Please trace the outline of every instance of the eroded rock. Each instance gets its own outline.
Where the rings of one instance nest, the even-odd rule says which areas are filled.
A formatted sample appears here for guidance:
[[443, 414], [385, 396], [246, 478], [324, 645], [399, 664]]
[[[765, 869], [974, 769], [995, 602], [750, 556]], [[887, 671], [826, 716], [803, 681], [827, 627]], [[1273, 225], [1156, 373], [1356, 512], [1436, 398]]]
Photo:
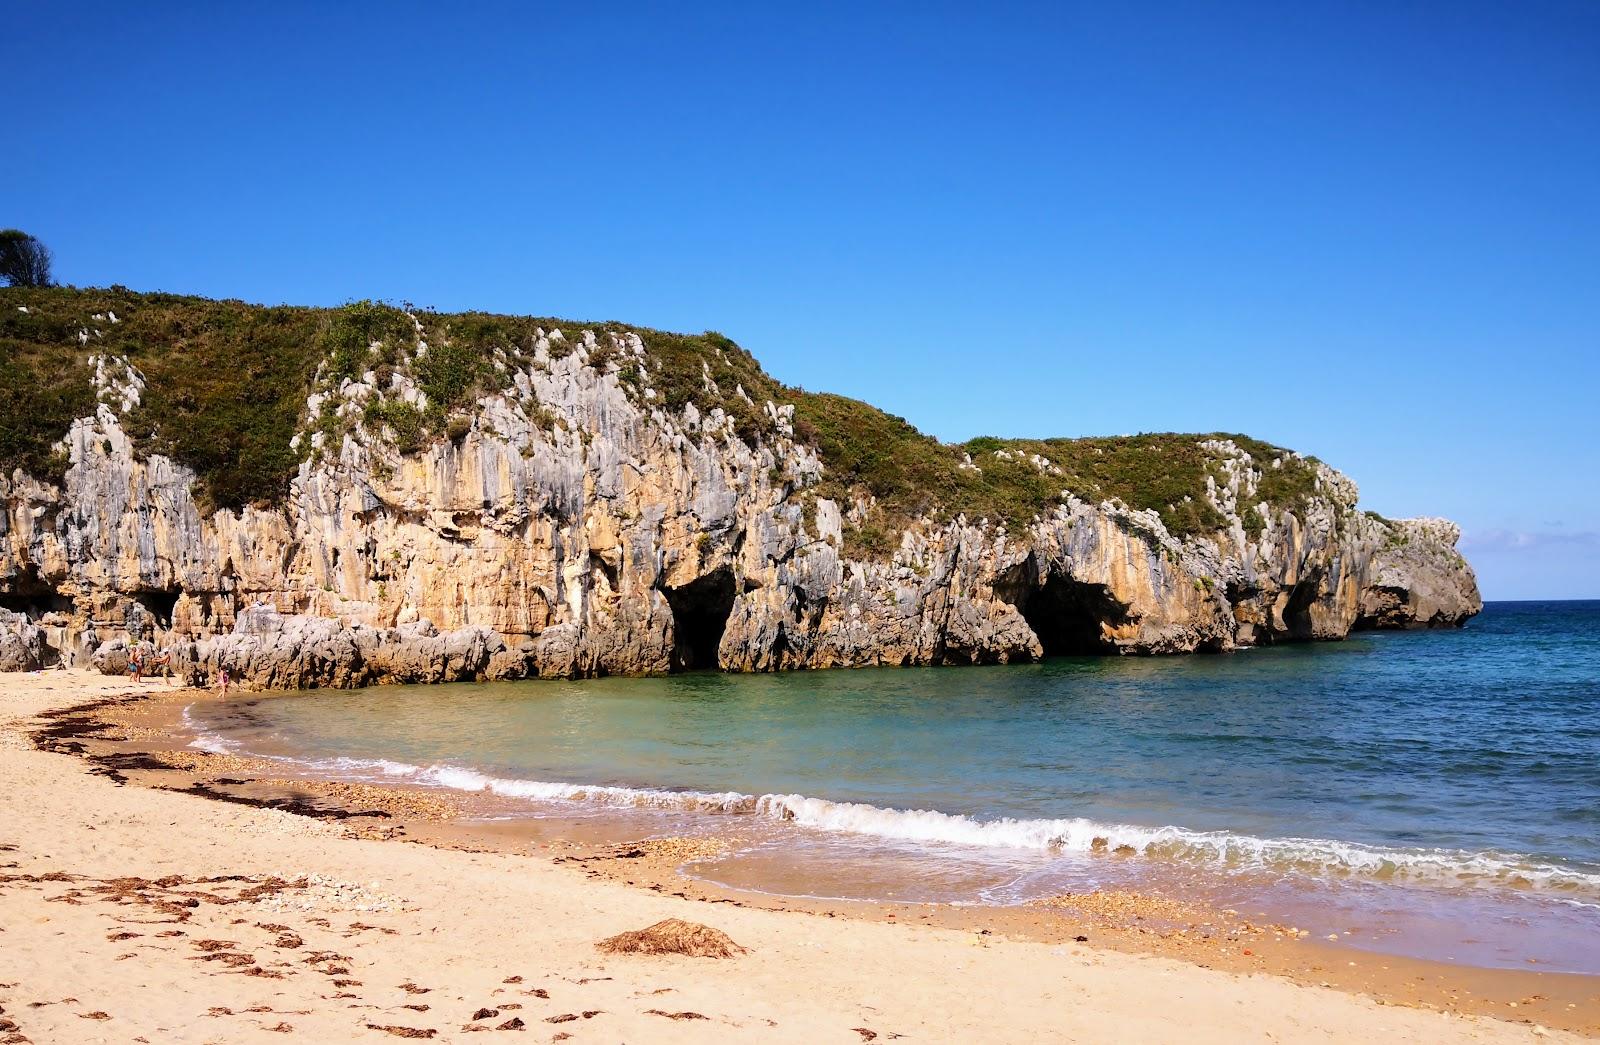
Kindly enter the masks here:
[[614, 368], [600, 373], [577, 351], [509, 374], [506, 391], [481, 398], [462, 434], [408, 455], [358, 427], [302, 464], [282, 507], [203, 512], [195, 499], [195, 476], [162, 454], [136, 455], [120, 423], [143, 378], [126, 366], [110, 377], [94, 416], [77, 420], [63, 441], [70, 463], [60, 487], [17, 474], [0, 478], [0, 595], [25, 609], [0, 613], [0, 668], [35, 668], [63, 658], [122, 672], [132, 642], [172, 648], [174, 668], [196, 682], [226, 668], [237, 682], [254, 687], [344, 687], [378, 683], [655, 673], [705, 667], [750, 671], [878, 665], [1008, 663], [1059, 653], [1183, 653], [1287, 641], [1342, 638], [1354, 629], [1457, 626], [1482, 607], [1471, 569], [1454, 549], [1459, 532], [1445, 520], [1384, 521], [1357, 510], [1355, 483], [1318, 464], [1313, 497], [1293, 511], [1259, 501], [1259, 480], [1268, 467], [1225, 439], [1202, 442], [1225, 478], [1204, 494], [1227, 524], [1212, 535], [1173, 537], [1156, 513], [1068, 497], [1021, 531], [967, 518], [913, 524], [884, 562], [844, 555], [843, 529], [863, 508], [814, 497], [809, 510], [790, 495], [825, 479], [822, 461], [786, 424], [747, 443], [719, 411], [670, 413], [627, 394]]

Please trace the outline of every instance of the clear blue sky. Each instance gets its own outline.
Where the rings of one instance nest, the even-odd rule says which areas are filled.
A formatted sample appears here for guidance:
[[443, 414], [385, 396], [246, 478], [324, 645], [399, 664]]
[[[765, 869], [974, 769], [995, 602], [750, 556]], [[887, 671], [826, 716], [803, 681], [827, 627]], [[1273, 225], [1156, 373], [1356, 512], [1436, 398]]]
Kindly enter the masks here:
[[326, 4], [231, 5], [20, 4], [6, 14], [0, 49], [11, 82], [0, 176], [0, 224], [26, 228], [54, 247], [60, 280], [307, 304], [371, 297], [729, 333], [785, 381], [869, 399], [939, 436], [1097, 434], [1154, 430], [1239, 430], [1321, 456], [1358, 479], [1366, 505], [1387, 515], [1444, 514], [1461, 521], [1488, 597], [1600, 597], [1600, 2], [1385, 3], [720, 5]]

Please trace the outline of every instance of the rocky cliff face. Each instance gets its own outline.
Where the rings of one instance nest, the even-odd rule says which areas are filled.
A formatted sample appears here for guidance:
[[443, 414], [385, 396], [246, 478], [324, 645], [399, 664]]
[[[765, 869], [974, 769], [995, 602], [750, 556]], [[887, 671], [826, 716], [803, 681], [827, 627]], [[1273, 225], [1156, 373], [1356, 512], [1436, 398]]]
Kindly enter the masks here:
[[[0, 607], [0, 668], [34, 667], [59, 659], [117, 670], [131, 640], [171, 646], [182, 670], [201, 678], [227, 666], [236, 679], [262, 686], [350, 686], [376, 682], [655, 673], [696, 668], [754, 671], [844, 666], [1018, 662], [1058, 653], [1178, 653], [1344, 636], [1353, 629], [1458, 626], [1481, 608], [1472, 570], [1455, 550], [1457, 528], [1441, 520], [1386, 521], [1356, 509], [1356, 485], [1336, 471], [1285, 452], [1263, 460], [1228, 439], [1195, 439], [1208, 471], [1201, 499], [1222, 523], [1206, 533], [1170, 534], [1158, 512], [1063, 495], [1022, 526], [960, 515], [912, 520], [888, 555], [846, 555], [849, 521], [873, 510], [870, 492], [828, 495], [828, 464], [795, 432], [793, 406], [756, 402], [768, 424], [756, 435], [738, 432], [734, 411], [665, 408], [652, 387], [652, 361], [638, 335], [540, 332], [526, 361], [497, 361], [498, 386], [461, 411], [448, 437], [403, 454], [390, 426], [328, 423], [377, 413], [372, 406], [420, 399], [404, 367], [318, 388], [305, 403], [299, 443], [309, 452], [281, 505], [207, 511], [197, 501], [195, 473], [160, 453], [138, 453], [124, 424], [146, 390], [142, 373], [125, 358], [90, 356], [98, 405], [64, 434], [65, 477], [46, 483], [18, 469], [0, 480]], [[1309, 491], [1292, 506], [1262, 501], [1265, 480], [1285, 466], [1308, 469]], [[1060, 467], [1038, 455], [1029, 465], [1048, 481]], [[976, 454], [963, 469], [1016, 463]], [[753, 403], [743, 387], [717, 391]]]

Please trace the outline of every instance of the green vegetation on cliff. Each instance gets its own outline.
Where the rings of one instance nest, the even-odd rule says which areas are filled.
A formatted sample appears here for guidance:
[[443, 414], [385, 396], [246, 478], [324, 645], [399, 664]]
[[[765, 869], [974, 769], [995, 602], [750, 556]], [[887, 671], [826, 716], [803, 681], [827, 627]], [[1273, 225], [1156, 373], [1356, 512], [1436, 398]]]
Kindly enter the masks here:
[[[494, 352], [514, 367], [531, 359], [538, 330], [562, 329], [569, 337], [550, 346], [552, 355], [564, 355], [581, 330], [637, 332], [664, 372], [657, 389], [676, 410], [692, 400], [704, 411], [718, 404], [734, 416], [739, 434], [754, 440], [769, 423], [759, 408], [731, 394], [714, 404], [702, 386], [700, 360], [704, 359], [717, 382], [730, 390], [742, 382], [758, 404], [776, 386], [749, 354], [721, 335], [678, 335], [613, 323], [585, 324], [550, 318], [416, 311], [417, 323], [393, 305], [361, 300], [339, 308], [275, 307], [162, 293], [139, 293], [120, 287], [88, 288], [0, 288], [0, 399], [8, 405], [0, 420], [0, 472], [19, 468], [41, 479], [60, 480], [67, 461], [54, 450], [74, 418], [90, 415], [96, 406], [90, 355], [124, 357], [147, 378], [140, 404], [123, 421], [141, 453], [165, 453], [198, 473], [202, 500], [215, 508], [279, 502], [310, 447], [291, 448], [309, 393], [373, 371], [385, 383], [403, 354], [414, 354], [420, 339], [429, 347], [414, 360], [413, 377], [428, 401], [423, 410], [393, 400], [370, 403], [365, 422], [390, 425], [402, 450], [412, 453], [451, 433], [451, 415], [499, 385]], [[596, 350], [590, 365], [605, 364], [605, 350]], [[327, 414], [311, 427], [332, 426]]]
[[1315, 461], [1242, 435], [1154, 433], [1112, 437], [1030, 439], [975, 438], [959, 445], [946, 445], [918, 431], [903, 419], [860, 402], [835, 395], [798, 393], [796, 399], [797, 430], [817, 446], [830, 476], [823, 495], [844, 498], [852, 490], [868, 491], [877, 502], [873, 514], [852, 538], [853, 550], [881, 553], [891, 547], [907, 524], [927, 513], [946, 518], [961, 513], [1018, 527], [1055, 508], [1065, 491], [1091, 503], [1114, 499], [1133, 509], [1157, 511], [1169, 532], [1181, 536], [1215, 532], [1227, 522], [1205, 496], [1208, 476], [1220, 486], [1226, 483], [1217, 455], [1201, 445], [1209, 440], [1230, 440], [1252, 456], [1262, 474], [1257, 494], [1274, 505], [1298, 512], [1315, 491]]
[[232, 505], [268, 496], [291, 474], [297, 462], [290, 446], [304, 389], [315, 366], [315, 310], [283, 307], [273, 308], [165, 294], [136, 294], [119, 288], [80, 291], [67, 288], [11, 288], [0, 292], [0, 384], [8, 408], [0, 425], [0, 469], [20, 467], [43, 478], [58, 479], [66, 461], [53, 450], [74, 418], [94, 413], [95, 404], [90, 355], [124, 356], [145, 375], [148, 384], [139, 407], [128, 417], [128, 431], [146, 450], [170, 454], [204, 477], [207, 492], [216, 503]]
[[[639, 402], [676, 414], [692, 403], [704, 415], [720, 407], [745, 442], [772, 441], [776, 433], [764, 403], [793, 404], [796, 440], [814, 446], [825, 466], [825, 483], [796, 496], [872, 501], [864, 523], [846, 533], [850, 552], [878, 556], [892, 549], [904, 527], [921, 516], [985, 518], [1019, 527], [1060, 503], [1063, 493], [1155, 511], [1175, 534], [1200, 534], [1220, 529], [1225, 520], [1204, 496], [1208, 478], [1224, 482], [1217, 455], [1201, 445], [1209, 438], [1228, 438], [1252, 456], [1261, 474], [1259, 496], [1280, 508], [1299, 509], [1316, 489], [1313, 462], [1248, 437], [1158, 434], [1085, 439], [974, 439], [959, 445], [941, 444], [900, 418], [853, 399], [786, 387], [769, 376], [749, 353], [721, 334], [682, 335], [615, 323], [574, 323], [557, 319], [402, 309], [373, 301], [336, 308], [274, 307], [114, 288], [13, 288], [0, 290], [0, 466], [58, 481], [66, 462], [55, 448], [73, 420], [95, 410], [90, 355], [124, 356], [148, 381], [140, 403], [123, 421], [141, 453], [165, 453], [198, 473], [202, 500], [215, 508], [277, 502], [311, 447], [292, 447], [308, 394], [373, 374], [383, 388], [401, 368], [424, 397], [420, 406], [389, 397], [371, 399], [359, 421], [335, 416], [331, 395], [310, 426], [336, 436], [342, 424], [386, 425], [406, 453], [467, 432], [463, 413], [480, 395], [503, 388], [505, 369], [530, 365], [541, 330], [561, 329], [566, 337], [548, 342], [551, 356], [564, 356], [587, 329], [599, 338], [587, 358], [599, 370], [616, 361], [619, 378]], [[643, 365], [620, 354], [607, 334], [637, 333], [647, 350]]]

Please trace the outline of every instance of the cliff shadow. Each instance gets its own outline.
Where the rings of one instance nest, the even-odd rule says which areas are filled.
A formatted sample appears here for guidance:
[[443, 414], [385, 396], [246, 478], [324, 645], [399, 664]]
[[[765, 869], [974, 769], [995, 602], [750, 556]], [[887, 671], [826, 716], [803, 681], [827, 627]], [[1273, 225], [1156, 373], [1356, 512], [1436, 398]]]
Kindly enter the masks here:
[[1284, 599], [1281, 615], [1282, 631], [1270, 627], [1263, 629], [1259, 637], [1260, 644], [1296, 643], [1312, 641], [1315, 637], [1312, 609], [1318, 597], [1319, 585], [1315, 578], [1306, 578], [1292, 586]]
[[1030, 562], [1022, 575], [997, 590], [998, 595], [1017, 609], [1039, 640], [1045, 657], [1116, 654], [1117, 646], [1106, 637], [1103, 624], [1121, 625], [1127, 618], [1126, 607], [1113, 597], [1106, 586], [1081, 582], [1052, 571], [1039, 582], [1037, 565]]
[[50, 581], [41, 576], [37, 565], [30, 564], [5, 577], [0, 577], [0, 609], [20, 614], [28, 621], [41, 628], [43, 639], [40, 664], [46, 668], [61, 663], [64, 647], [69, 645], [60, 622], [74, 611], [75, 601]]
[[718, 650], [735, 598], [735, 581], [731, 570], [724, 567], [684, 585], [663, 589], [672, 612], [674, 625], [674, 645], [670, 665], [670, 671], [714, 670], [719, 667]]
[[1284, 617], [1291, 638], [1297, 641], [1307, 641], [1313, 638], [1314, 626], [1310, 609], [1317, 599], [1319, 587], [1318, 582], [1314, 579], [1297, 583], [1291, 591]]
[[171, 627], [177, 602], [181, 594], [180, 590], [169, 590], [151, 589], [132, 593], [130, 598], [140, 605], [153, 620], [157, 627], [165, 629]]
[[74, 606], [74, 600], [60, 591], [56, 586], [41, 577], [37, 565], [30, 565], [16, 572], [10, 579], [0, 583], [0, 608], [23, 614], [32, 620], [37, 620], [49, 612], [72, 613]]
[[1407, 615], [1407, 590], [1401, 587], [1376, 585], [1365, 588], [1360, 596], [1358, 614], [1351, 627], [1351, 632], [1382, 630], [1397, 630], [1425, 626]]

